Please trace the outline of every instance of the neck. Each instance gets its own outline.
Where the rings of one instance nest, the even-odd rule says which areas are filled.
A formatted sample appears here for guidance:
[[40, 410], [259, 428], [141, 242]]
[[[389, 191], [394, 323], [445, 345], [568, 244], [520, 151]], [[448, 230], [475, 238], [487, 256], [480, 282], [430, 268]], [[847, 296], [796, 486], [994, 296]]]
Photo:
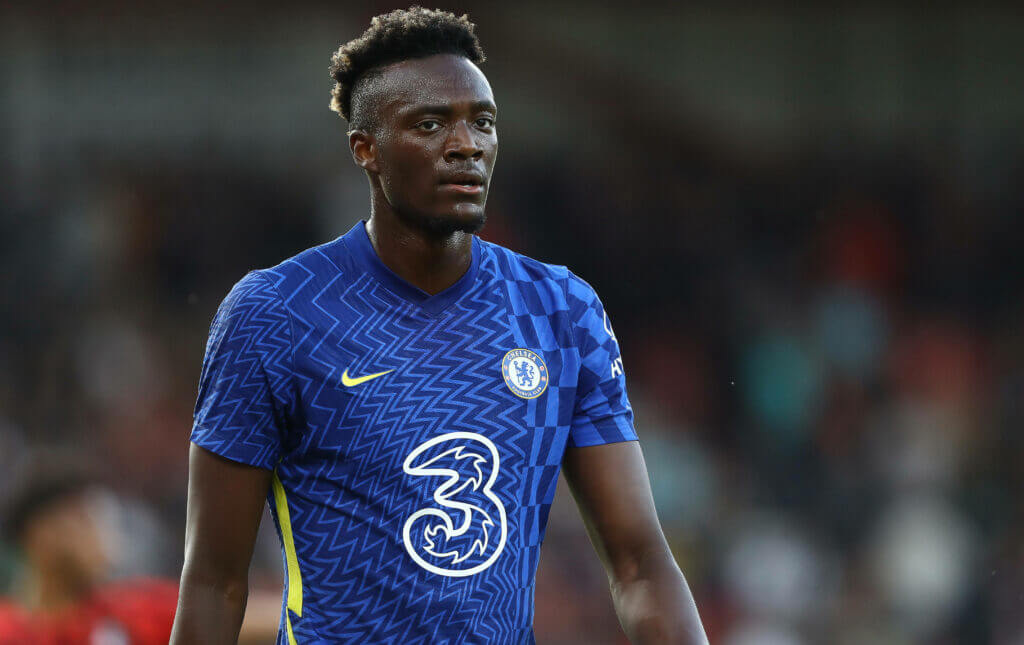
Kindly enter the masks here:
[[373, 247], [381, 261], [392, 271], [404, 280], [431, 295], [441, 292], [456, 283], [468, 270], [472, 261], [472, 234], [458, 231], [445, 235], [434, 235], [411, 225], [395, 214], [389, 207], [380, 208], [380, 201], [374, 195], [371, 206], [371, 216], [367, 224], [367, 233]]
[[92, 587], [83, 580], [76, 580], [71, 578], [66, 574], [58, 571], [50, 572], [33, 567], [28, 573], [23, 588], [22, 602], [28, 610], [38, 613], [54, 613], [76, 604], [89, 594]]

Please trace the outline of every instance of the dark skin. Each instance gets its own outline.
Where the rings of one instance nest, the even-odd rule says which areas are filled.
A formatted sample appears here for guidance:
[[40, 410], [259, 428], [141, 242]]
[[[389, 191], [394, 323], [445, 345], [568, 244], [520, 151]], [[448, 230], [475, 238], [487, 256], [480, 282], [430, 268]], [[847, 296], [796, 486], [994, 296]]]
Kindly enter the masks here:
[[[434, 294], [454, 284], [470, 266], [472, 233], [483, 225], [485, 202], [498, 145], [495, 123], [497, 111], [489, 83], [479, 69], [465, 58], [445, 54], [388, 65], [366, 93], [372, 94], [361, 102], [378, 115], [374, 126], [349, 132], [349, 145], [355, 163], [367, 172], [371, 193], [371, 217], [366, 228], [379, 258], [400, 277], [428, 293]], [[451, 185], [470, 176], [481, 184], [479, 192], [465, 194]]]
[[691, 592], [669, 548], [657, 517], [645, 462], [638, 442], [633, 441], [581, 448], [568, 448], [563, 458], [563, 472], [585, 524], [592, 543], [606, 570], [616, 612], [626, 634], [634, 644], [704, 644], [708, 642]]
[[185, 558], [179, 590], [179, 600], [170, 642], [174, 644], [211, 643], [237, 643], [249, 591], [248, 571], [262, 514], [272, 475], [271, 471], [229, 461], [193, 444], [190, 448], [185, 550]]
[[[428, 293], [435, 294], [454, 284], [470, 266], [472, 233], [483, 224], [487, 190], [497, 151], [496, 110], [490, 86], [481, 71], [467, 59], [449, 54], [389, 64], [362, 97], [359, 105], [374, 111], [374, 124], [349, 132], [349, 145], [355, 163], [366, 171], [371, 188], [371, 216], [366, 228], [378, 256], [397, 275]], [[566, 450], [563, 469], [595, 548], [607, 572], [618, 617], [631, 641], [638, 644], [702, 644], [707, 642], [691, 593], [668, 548], [655, 511], [644, 460], [637, 441]], [[242, 622], [248, 590], [247, 572], [272, 472], [227, 461], [193, 444], [191, 448], [185, 559], [178, 610], [171, 643], [235, 643]], [[458, 188], [469, 180], [479, 186]]]

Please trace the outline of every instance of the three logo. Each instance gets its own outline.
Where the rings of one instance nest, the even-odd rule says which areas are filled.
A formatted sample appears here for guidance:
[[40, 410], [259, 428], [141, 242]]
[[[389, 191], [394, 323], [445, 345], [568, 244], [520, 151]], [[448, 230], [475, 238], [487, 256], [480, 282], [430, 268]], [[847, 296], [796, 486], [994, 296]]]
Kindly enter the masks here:
[[408, 554], [419, 566], [433, 573], [449, 577], [467, 577], [483, 571], [494, 563], [504, 548], [508, 531], [505, 507], [492, 489], [498, 476], [500, 465], [500, 456], [494, 443], [485, 436], [470, 432], [451, 432], [428, 440], [416, 447], [404, 460], [403, 471], [414, 477], [431, 477], [438, 483], [431, 494], [434, 505], [417, 510], [408, 517], [403, 526], [402, 539]]
[[[403, 470], [408, 476], [431, 478], [437, 483], [433, 490], [431, 504], [412, 513], [403, 524], [402, 541], [408, 554], [417, 565], [432, 573], [448, 577], [466, 577], [481, 572], [493, 564], [504, 549], [508, 531], [506, 509], [493, 490], [500, 468], [500, 457], [497, 447], [489, 438], [474, 432], [451, 432], [427, 440], [414, 448], [404, 461]], [[545, 392], [550, 379], [547, 366], [538, 353], [518, 347], [506, 353], [500, 365], [504, 381], [513, 393], [523, 399], [535, 399]], [[340, 378], [344, 387], [354, 387], [392, 373], [393, 369], [357, 377], [350, 376], [347, 367]]]

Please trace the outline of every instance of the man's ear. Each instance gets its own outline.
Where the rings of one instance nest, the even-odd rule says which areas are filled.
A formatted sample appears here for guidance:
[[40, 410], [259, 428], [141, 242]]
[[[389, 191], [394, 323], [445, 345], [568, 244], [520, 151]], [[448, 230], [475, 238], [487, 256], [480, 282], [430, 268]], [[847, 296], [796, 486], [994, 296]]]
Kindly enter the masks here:
[[373, 172], [378, 172], [378, 162], [377, 158], [378, 150], [377, 144], [374, 136], [366, 131], [356, 129], [348, 132], [350, 150], [354, 161], [357, 165], [365, 170]]

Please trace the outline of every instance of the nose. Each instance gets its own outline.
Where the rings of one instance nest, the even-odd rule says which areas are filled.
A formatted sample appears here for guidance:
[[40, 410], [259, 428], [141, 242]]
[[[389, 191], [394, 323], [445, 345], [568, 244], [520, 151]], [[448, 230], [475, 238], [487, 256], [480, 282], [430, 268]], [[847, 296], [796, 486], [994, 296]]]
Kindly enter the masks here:
[[455, 160], [478, 159], [482, 157], [483, 149], [477, 141], [472, 130], [465, 121], [460, 121], [455, 126], [446, 143], [445, 154], [445, 159], [450, 161]]

